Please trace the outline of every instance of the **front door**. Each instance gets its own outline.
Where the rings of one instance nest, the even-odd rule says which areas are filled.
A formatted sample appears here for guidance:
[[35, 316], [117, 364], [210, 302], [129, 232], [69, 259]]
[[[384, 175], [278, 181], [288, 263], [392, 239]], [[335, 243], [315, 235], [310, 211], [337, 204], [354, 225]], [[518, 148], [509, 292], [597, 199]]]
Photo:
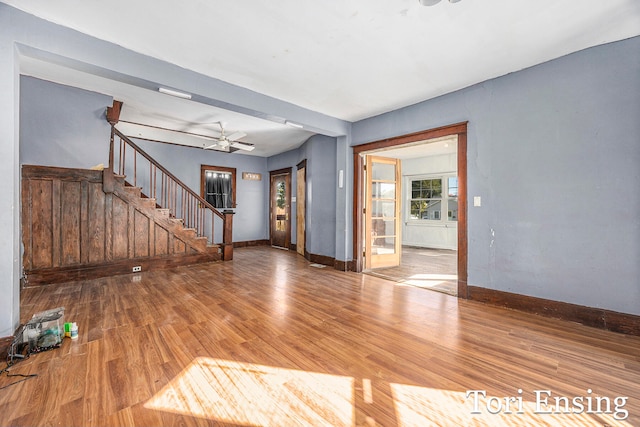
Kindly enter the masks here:
[[400, 264], [401, 247], [400, 230], [400, 203], [401, 191], [400, 159], [379, 157], [367, 155], [365, 172], [366, 178], [366, 187], [364, 220], [365, 228], [364, 232], [365, 240], [365, 269], [371, 269], [396, 266]]
[[291, 191], [290, 187], [291, 179], [291, 168], [284, 170], [274, 171], [270, 173], [270, 178], [271, 182], [270, 187], [270, 241], [272, 246], [289, 249], [289, 245], [291, 233], [290, 228], [290, 197]]

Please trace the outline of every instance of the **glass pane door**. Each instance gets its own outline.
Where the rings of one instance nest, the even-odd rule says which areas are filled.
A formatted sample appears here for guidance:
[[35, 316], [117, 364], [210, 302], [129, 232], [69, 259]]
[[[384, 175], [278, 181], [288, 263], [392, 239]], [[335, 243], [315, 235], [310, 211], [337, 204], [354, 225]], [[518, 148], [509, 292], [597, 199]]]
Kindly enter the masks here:
[[369, 269], [399, 265], [400, 261], [400, 161], [395, 159], [371, 156], [367, 156], [366, 167], [367, 186], [365, 216], [365, 267]]

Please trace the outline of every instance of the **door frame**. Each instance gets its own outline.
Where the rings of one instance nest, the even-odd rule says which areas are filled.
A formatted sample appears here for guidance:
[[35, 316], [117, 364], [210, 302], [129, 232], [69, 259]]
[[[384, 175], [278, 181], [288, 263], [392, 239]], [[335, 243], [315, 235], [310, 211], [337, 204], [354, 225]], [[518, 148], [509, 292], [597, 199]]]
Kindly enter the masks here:
[[[296, 181], [296, 251], [304, 257], [308, 258], [308, 253], [306, 250], [306, 210], [307, 206], [306, 187], [306, 172], [307, 160], [305, 159], [297, 164]], [[300, 170], [302, 170], [303, 187], [301, 190], [299, 179]], [[300, 196], [302, 193], [303, 199], [301, 203]], [[299, 244], [302, 240], [302, 245]]]
[[286, 193], [287, 204], [285, 205], [287, 218], [286, 225], [285, 246], [282, 248], [289, 250], [291, 246], [291, 183], [292, 167], [284, 168], [278, 170], [270, 171], [269, 188], [269, 223], [270, 245], [273, 245], [273, 235], [272, 235], [275, 218], [273, 218], [273, 197], [272, 190], [273, 192], [272, 183], [273, 177], [285, 175], [288, 183], [286, 187]]
[[468, 299], [467, 268], [468, 264], [467, 197], [467, 127], [468, 121], [455, 124], [431, 129], [363, 144], [353, 147], [354, 172], [353, 219], [353, 256], [355, 271], [362, 272], [363, 268], [363, 250], [362, 215], [364, 206], [364, 187], [366, 183], [363, 176], [364, 158], [361, 154], [370, 151], [393, 147], [399, 148], [403, 145], [431, 139], [449, 136], [457, 136], [457, 170], [459, 190], [458, 195], [458, 247], [457, 251], [458, 287], [458, 297]]

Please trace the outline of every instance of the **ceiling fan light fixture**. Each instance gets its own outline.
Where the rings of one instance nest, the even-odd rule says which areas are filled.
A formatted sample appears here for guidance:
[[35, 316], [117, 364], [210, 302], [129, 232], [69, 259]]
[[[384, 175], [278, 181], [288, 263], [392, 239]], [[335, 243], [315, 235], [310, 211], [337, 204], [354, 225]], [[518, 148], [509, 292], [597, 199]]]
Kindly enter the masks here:
[[241, 150], [248, 151], [252, 151], [256, 148], [255, 147], [254, 145], [250, 145], [246, 143], [238, 142], [233, 142], [229, 145], [231, 145], [231, 147], [237, 148]]
[[158, 90], [161, 93], [173, 96], [184, 99], [191, 99], [192, 95], [187, 93], [174, 90], [162, 87], [159, 87]]

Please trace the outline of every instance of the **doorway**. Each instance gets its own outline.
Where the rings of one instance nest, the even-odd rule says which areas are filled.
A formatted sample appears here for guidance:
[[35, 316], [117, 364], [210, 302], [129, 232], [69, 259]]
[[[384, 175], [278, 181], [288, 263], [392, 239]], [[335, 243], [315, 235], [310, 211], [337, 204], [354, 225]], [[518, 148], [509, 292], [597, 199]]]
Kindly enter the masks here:
[[[404, 270], [414, 272], [410, 278], [422, 284], [432, 283], [436, 280], [443, 283], [448, 281], [450, 292], [462, 298], [467, 298], [467, 237], [466, 148], [467, 122], [361, 145], [354, 147], [354, 258], [356, 271], [388, 272], [394, 269], [400, 271]], [[367, 236], [371, 231], [371, 225], [367, 226], [366, 210], [372, 190], [367, 191], [367, 158], [373, 155], [378, 156], [393, 157], [393, 150], [414, 148], [426, 143], [449, 138], [455, 146], [458, 155], [452, 160], [455, 173], [455, 198], [437, 200], [433, 177], [423, 177], [419, 179], [421, 186], [429, 185], [430, 191], [419, 197], [426, 200], [414, 200], [407, 192], [401, 197], [404, 204], [411, 203], [411, 208], [405, 208], [401, 221], [405, 224], [416, 218], [427, 218], [440, 220], [444, 227], [451, 227], [453, 223], [447, 223], [447, 219], [455, 219], [456, 232], [453, 236], [457, 247], [456, 251], [448, 251], [441, 248], [418, 248], [408, 247], [402, 249], [399, 265], [387, 269], [369, 270], [371, 266], [367, 261]], [[403, 252], [407, 252], [406, 262], [410, 262], [410, 258], [417, 260], [418, 264], [433, 266], [441, 271], [416, 272], [412, 266], [403, 265]], [[456, 267], [454, 271], [442, 271], [442, 261], [446, 260], [447, 265]], [[434, 213], [433, 206], [444, 205], [439, 214]], [[404, 184], [410, 191], [413, 182], [408, 181]], [[416, 285], [409, 280], [403, 280], [406, 284]], [[449, 182], [448, 177], [443, 177], [442, 182]]]
[[272, 246], [288, 250], [290, 248], [291, 234], [291, 227], [290, 222], [291, 208], [290, 204], [291, 200], [291, 167], [270, 172], [270, 242]]
[[436, 291], [455, 296], [457, 295], [457, 250], [407, 246], [403, 246], [401, 262], [398, 266], [376, 269], [367, 271], [368, 274], [380, 277], [406, 285]]

